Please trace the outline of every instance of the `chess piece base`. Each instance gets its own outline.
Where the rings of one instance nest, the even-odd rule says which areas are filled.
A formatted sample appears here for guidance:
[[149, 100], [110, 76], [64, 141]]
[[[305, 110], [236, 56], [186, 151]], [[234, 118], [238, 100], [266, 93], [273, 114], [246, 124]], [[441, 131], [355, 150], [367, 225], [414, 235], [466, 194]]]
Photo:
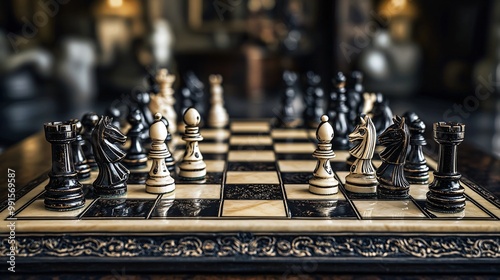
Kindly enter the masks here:
[[[105, 186], [93, 185], [94, 187], [95, 193], [102, 197], [118, 197], [123, 195], [126, 194], [127, 190], [127, 186], [126, 179], [124, 182], [118, 183], [112, 186]], [[127, 178], [128, 180], [128, 175]]]
[[434, 172], [434, 181], [430, 184], [428, 194], [427, 192], [426, 208], [432, 211], [443, 213], [457, 213], [462, 212], [465, 208], [465, 201], [464, 188], [460, 185], [459, 180], [461, 176], [460, 174], [450, 175], [442, 175], [437, 172]]
[[380, 184], [377, 190], [377, 194], [382, 198], [395, 199], [404, 199], [409, 198], [409, 187], [397, 187]]
[[346, 177], [345, 189], [349, 192], [358, 194], [363, 195], [376, 195], [377, 189], [379, 183], [374, 175], [351, 174]]
[[338, 181], [333, 178], [313, 178], [309, 180], [309, 191], [314, 194], [323, 195], [330, 195], [338, 193]]
[[147, 179], [146, 184], [146, 192], [156, 194], [161, 194], [173, 192], [175, 189], [175, 182], [173, 178], [169, 176], [165, 177], [163, 177], [155, 178], [151, 177]]
[[179, 177], [180, 177], [186, 180], [200, 180], [206, 177], [206, 164], [202, 161], [183, 161], [179, 166]]

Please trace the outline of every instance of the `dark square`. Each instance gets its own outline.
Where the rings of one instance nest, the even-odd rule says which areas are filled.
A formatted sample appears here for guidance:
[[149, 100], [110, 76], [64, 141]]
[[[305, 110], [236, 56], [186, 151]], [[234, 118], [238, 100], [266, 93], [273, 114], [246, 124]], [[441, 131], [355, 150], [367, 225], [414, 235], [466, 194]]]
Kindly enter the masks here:
[[[204, 143], [227, 143], [229, 142], [229, 138], [205, 138], [201, 141]], [[183, 150], [185, 147], [185, 145], [183, 145]], [[203, 137], [203, 134], [202, 135]]]
[[311, 140], [307, 138], [282, 138], [276, 139], [278, 138], [273, 138], [273, 142], [276, 143], [307, 143], [311, 142]]
[[314, 217], [347, 218], [358, 219], [354, 210], [348, 201], [342, 200], [288, 200], [288, 206], [290, 214], [292, 218], [297, 217], [305, 217], [309, 218]]
[[173, 175], [176, 184], [221, 184], [222, 180], [222, 173], [218, 172], [207, 172], [205, 179], [201, 180], [187, 180], [182, 178], [177, 174]]
[[270, 132], [239, 132], [231, 131], [231, 135], [246, 136], [269, 136], [270, 134]]
[[276, 156], [278, 160], [311, 160], [315, 159], [312, 155], [312, 153], [276, 153]]
[[115, 217], [145, 218], [151, 210], [154, 205], [155, 201], [154, 199], [132, 199], [120, 198], [108, 199], [100, 198], [84, 213], [83, 218], [92, 218]]
[[282, 190], [280, 185], [276, 184], [229, 184], [224, 186], [224, 199], [245, 200], [279, 200], [283, 199]]
[[206, 199], [178, 199], [174, 200], [168, 199], [161, 199], [156, 206], [152, 213], [151, 217], [161, 217], [165, 218], [172, 217], [217, 217], [218, 215], [220, 204], [220, 200]]
[[333, 159], [330, 163], [332, 170], [337, 171], [344, 171], [348, 172], [350, 170], [350, 166], [345, 162], [341, 161], [333, 161], [336, 159]]
[[274, 149], [272, 145], [231, 145], [230, 148], [231, 151], [246, 150], [261, 151], [268, 150], [272, 150]]
[[345, 196], [349, 199], [353, 199], [370, 200], [377, 200], [378, 198], [376, 193], [374, 194], [365, 194], [353, 193], [346, 190], [345, 191], [345, 186], [343, 185]]
[[276, 166], [275, 162], [228, 162], [228, 171], [276, 171]]
[[312, 171], [310, 172], [282, 172], [281, 175], [283, 182], [283, 184], [307, 184], [310, 178], [311, 180], [312, 176]]
[[225, 160], [227, 156], [227, 153], [202, 153], [203, 159], [210, 160]]

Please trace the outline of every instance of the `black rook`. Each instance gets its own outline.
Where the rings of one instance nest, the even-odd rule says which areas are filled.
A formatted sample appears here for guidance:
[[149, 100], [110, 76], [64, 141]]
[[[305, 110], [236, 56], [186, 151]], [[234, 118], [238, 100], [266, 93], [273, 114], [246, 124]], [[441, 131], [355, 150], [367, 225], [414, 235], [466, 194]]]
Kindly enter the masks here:
[[52, 122], [44, 124], [44, 127], [46, 140], [52, 144], [52, 168], [48, 175], [50, 179], [48, 184], [45, 188], [46, 191], [44, 200], [45, 208], [49, 210], [62, 211], [68, 211], [80, 208], [85, 205], [85, 200], [82, 187], [78, 180], [76, 171], [74, 166], [70, 144], [76, 140], [76, 125], [73, 123]]
[[434, 139], [440, 146], [440, 152], [438, 164], [438, 170], [434, 172], [434, 180], [429, 186], [429, 191], [427, 195], [426, 207], [430, 210], [445, 213], [456, 213], [465, 210], [465, 200], [464, 189], [460, 184], [461, 175], [457, 171], [457, 146], [464, 140], [465, 126], [464, 124], [449, 122], [439, 122], [434, 124], [433, 128], [434, 134]]

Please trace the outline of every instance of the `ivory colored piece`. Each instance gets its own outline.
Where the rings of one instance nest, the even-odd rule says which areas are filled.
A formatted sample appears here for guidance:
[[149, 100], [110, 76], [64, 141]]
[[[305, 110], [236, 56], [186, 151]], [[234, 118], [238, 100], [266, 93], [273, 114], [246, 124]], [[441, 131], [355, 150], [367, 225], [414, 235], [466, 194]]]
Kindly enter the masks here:
[[160, 69], [156, 75], [155, 79], [159, 86], [159, 94], [151, 94], [150, 110], [154, 113], [158, 112], [162, 114], [168, 121], [169, 125], [169, 132], [173, 134], [177, 133], [177, 115], [174, 106], [175, 104], [174, 91], [172, 86], [175, 81], [175, 75], [169, 74], [167, 69]]
[[198, 142], [203, 140], [203, 138], [199, 132], [199, 126], [201, 119], [199, 112], [193, 107], [186, 109], [183, 118], [185, 125], [185, 133], [182, 138], [186, 143], [186, 147], [184, 156], [179, 166], [179, 176], [186, 180], [203, 180], [206, 175], [206, 166], [199, 148]]
[[336, 194], [338, 191], [338, 182], [334, 177], [334, 171], [331, 169], [330, 160], [335, 157], [335, 153], [333, 151], [331, 142], [334, 135], [334, 131], [331, 125], [328, 121], [329, 119], [327, 115], [323, 115], [321, 118], [321, 122], [318, 127], [316, 133], [316, 137], [318, 141], [318, 147], [312, 155], [319, 160], [313, 173], [313, 177], [309, 181], [309, 191], [314, 194], [323, 195], [327, 195]]
[[223, 89], [221, 85], [223, 79], [221, 75], [210, 75], [209, 78], [210, 83], [211, 101], [210, 100], [211, 106], [208, 116], [208, 126], [215, 128], [222, 128], [228, 125], [229, 117], [227, 112], [224, 106]]
[[374, 125], [370, 118], [366, 115], [360, 118], [361, 122], [356, 126], [354, 130], [349, 136], [350, 142], [357, 143], [348, 151], [355, 160], [351, 166], [349, 175], [346, 178], [346, 182], [345, 187], [347, 191], [363, 195], [376, 195], [378, 183], [376, 176], [376, 171], [372, 163], [372, 159], [374, 154], [376, 143], [376, 130]]
[[149, 130], [151, 141], [152, 139], [151, 149], [149, 153], [149, 157], [152, 161], [152, 165], [146, 181], [146, 192], [155, 194], [168, 193], [175, 190], [175, 181], [171, 176], [165, 162], [165, 158], [169, 157], [170, 153], [166, 146], [165, 141], [168, 133], [165, 124], [161, 121], [162, 117], [161, 113], [156, 113], [154, 121]]

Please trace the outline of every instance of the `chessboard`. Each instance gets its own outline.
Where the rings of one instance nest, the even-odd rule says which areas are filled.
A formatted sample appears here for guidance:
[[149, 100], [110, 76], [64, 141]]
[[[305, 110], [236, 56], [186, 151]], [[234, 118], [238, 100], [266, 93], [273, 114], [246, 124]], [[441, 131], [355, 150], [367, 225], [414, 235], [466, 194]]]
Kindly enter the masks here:
[[[346, 192], [344, 185], [349, 168], [346, 164], [349, 152], [334, 149], [336, 156], [330, 163], [339, 182], [339, 193], [332, 195], [316, 195], [308, 192], [308, 183], [317, 162], [311, 155], [316, 148], [315, 130], [303, 128], [286, 129], [273, 127], [268, 120], [233, 120], [226, 129], [201, 128], [204, 139], [199, 145], [207, 167], [207, 177], [202, 181], [184, 181], [173, 174], [176, 186], [175, 192], [167, 194], [152, 194], [145, 192], [145, 185], [128, 183], [127, 195], [116, 198], [100, 198], [93, 193], [92, 183], [98, 173], [93, 170], [89, 179], [82, 180], [86, 199], [85, 208], [63, 212], [49, 211], [44, 208], [44, 189], [48, 182], [47, 174], [35, 179], [23, 189], [25, 194], [16, 201], [16, 210], [12, 213], [5, 202], [0, 213], [2, 233], [14, 220], [19, 259], [60, 261], [64, 257], [64, 262], [98, 260], [127, 262], [139, 257], [141, 261], [166, 262], [243, 261], [249, 265], [253, 262], [299, 263], [309, 259], [317, 265], [327, 263], [372, 263], [376, 265], [405, 262], [429, 265], [434, 261], [466, 262], [471, 259], [489, 262], [500, 258], [500, 205], [488, 195], [487, 190], [473, 183], [464, 176], [461, 181], [467, 198], [465, 211], [458, 214], [447, 214], [432, 212], [426, 209], [425, 202], [428, 185], [411, 185], [409, 198], [401, 200], [380, 199], [375, 197], [365, 197]], [[169, 148], [177, 161], [181, 159], [185, 146], [180, 136], [175, 134]], [[130, 178], [146, 176], [150, 166], [132, 171]], [[437, 166], [434, 156], [426, 155], [432, 183], [432, 172]], [[8, 238], [4, 235], [0, 251], [5, 254], [9, 247]], [[377, 166], [382, 162], [375, 156], [373, 163]], [[325, 266], [327, 271], [338, 268]]]

